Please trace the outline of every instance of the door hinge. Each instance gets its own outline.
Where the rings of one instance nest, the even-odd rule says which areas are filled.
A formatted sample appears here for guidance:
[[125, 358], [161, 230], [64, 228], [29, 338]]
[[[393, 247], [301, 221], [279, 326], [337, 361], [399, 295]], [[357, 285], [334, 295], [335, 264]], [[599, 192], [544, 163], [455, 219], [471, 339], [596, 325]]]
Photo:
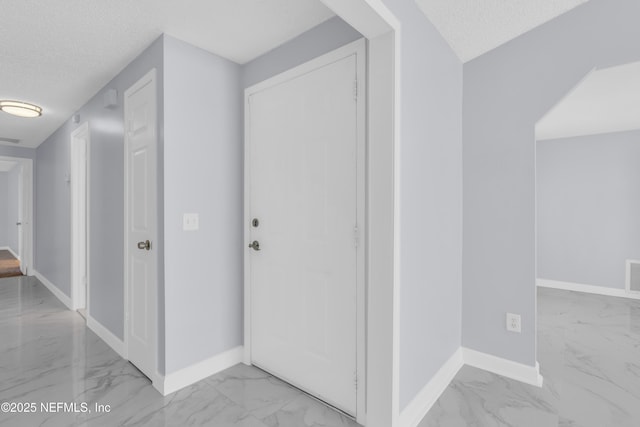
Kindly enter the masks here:
[[354, 228], [354, 246], [357, 247], [359, 246], [359, 229], [357, 225]]
[[357, 371], [354, 371], [354, 386], [357, 391], [358, 389], [358, 376]]
[[353, 83], [353, 94], [354, 100], [356, 100], [357, 102], [358, 96], [358, 82], [356, 78]]

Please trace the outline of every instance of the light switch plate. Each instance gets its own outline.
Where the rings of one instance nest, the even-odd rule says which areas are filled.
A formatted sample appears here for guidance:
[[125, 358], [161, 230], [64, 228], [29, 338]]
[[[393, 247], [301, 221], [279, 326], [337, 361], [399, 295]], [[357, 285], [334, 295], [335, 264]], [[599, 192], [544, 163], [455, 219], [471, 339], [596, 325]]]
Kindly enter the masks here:
[[195, 231], [199, 229], [199, 214], [197, 213], [185, 213], [183, 216], [183, 230], [186, 231]]

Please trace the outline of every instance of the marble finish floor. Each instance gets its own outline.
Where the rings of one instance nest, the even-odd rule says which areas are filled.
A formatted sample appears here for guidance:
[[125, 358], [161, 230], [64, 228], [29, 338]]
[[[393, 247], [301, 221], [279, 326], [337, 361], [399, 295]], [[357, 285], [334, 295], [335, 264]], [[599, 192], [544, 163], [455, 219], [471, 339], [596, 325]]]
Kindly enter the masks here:
[[[16, 409], [25, 410], [25, 405], [36, 404], [35, 411], [30, 413], [16, 413], [0, 411], [0, 426], [20, 427], [105, 426], [151, 426], [274, 427], [357, 427], [356, 423], [261, 370], [243, 365], [238, 365], [165, 397], [161, 396], [151, 385], [149, 380], [112, 350], [86, 326], [79, 314], [68, 310], [34, 277], [0, 278], [0, 405], [10, 401]], [[76, 408], [57, 407], [57, 402], [76, 404]], [[42, 411], [42, 403], [48, 406], [48, 411]]]
[[544, 381], [542, 388], [527, 385], [467, 366], [462, 368], [453, 381], [418, 427], [640, 427], [640, 301], [627, 299], [540, 288], [538, 292], [538, 356]]
[[[0, 278], [0, 403], [38, 404], [34, 413], [0, 412], [0, 427], [61, 426], [159, 426], [272, 427], [357, 427], [356, 423], [259, 369], [238, 365], [166, 397], [161, 396], [144, 376], [114, 352], [86, 326], [80, 315], [68, 310], [33, 277]], [[538, 290], [538, 332], [539, 360], [545, 381], [541, 389], [469, 367], [464, 367], [421, 423], [419, 427], [640, 427], [640, 301], [545, 289]], [[58, 402], [85, 404], [91, 412], [70, 412], [63, 410], [44, 412], [40, 405]], [[97, 412], [95, 404], [109, 406], [109, 412]]]

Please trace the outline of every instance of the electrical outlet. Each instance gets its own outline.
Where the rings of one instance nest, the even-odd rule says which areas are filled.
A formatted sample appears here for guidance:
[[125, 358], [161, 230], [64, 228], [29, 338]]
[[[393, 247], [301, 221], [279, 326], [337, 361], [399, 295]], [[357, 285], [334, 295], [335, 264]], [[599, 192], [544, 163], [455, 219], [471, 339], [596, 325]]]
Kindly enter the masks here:
[[507, 330], [512, 332], [521, 333], [521, 316], [517, 314], [510, 313], [506, 313], [506, 328]]

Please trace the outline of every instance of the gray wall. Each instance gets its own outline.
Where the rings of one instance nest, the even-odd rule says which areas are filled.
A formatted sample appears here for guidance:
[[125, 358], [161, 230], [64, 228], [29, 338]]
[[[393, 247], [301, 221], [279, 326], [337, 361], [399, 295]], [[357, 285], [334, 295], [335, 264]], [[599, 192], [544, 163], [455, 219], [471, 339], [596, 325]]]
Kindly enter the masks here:
[[[624, 0], [593, 0], [524, 35], [464, 65], [463, 156], [463, 346], [532, 366], [536, 362], [535, 251], [535, 122], [594, 67], [604, 67], [640, 60], [637, 44], [640, 34], [637, 18], [640, 14], [640, 2]], [[522, 334], [509, 333], [505, 329], [505, 312], [522, 314]]]
[[0, 172], [0, 247], [4, 247], [9, 246], [8, 229], [8, 192], [9, 172]]
[[640, 167], [640, 131], [633, 131], [553, 140], [537, 141], [537, 278], [625, 289], [625, 259], [640, 259]]
[[[11, 169], [7, 174], [7, 190], [6, 207], [7, 211], [6, 222], [6, 246], [10, 247], [15, 253], [19, 255], [19, 240], [18, 227], [16, 224], [20, 218], [19, 217], [20, 210], [19, 205], [19, 201], [20, 177], [22, 169], [22, 165], [18, 164]], [[0, 240], [0, 246], [4, 246]]]
[[400, 190], [400, 287], [400, 409], [404, 408], [428, 382], [450, 356], [459, 348], [461, 341], [462, 168], [461, 163], [462, 137], [461, 133], [462, 113], [462, 65], [450, 48], [413, 1], [387, 1], [387, 5], [400, 21], [402, 26], [402, 59]]
[[[81, 124], [88, 121], [90, 132], [90, 203], [89, 210], [90, 232], [90, 315], [119, 338], [123, 339], [124, 296], [123, 292], [124, 240], [124, 151], [123, 92], [154, 67], [158, 70], [159, 87], [162, 87], [162, 39], [158, 39], [104, 87], [118, 90], [118, 103], [116, 108], [103, 108], [104, 89], [100, 91], [79, 110], [80, 124], [74, 124], [70, 119], [51, 135], [36, 151], [35, 177], [36, 199], [35, 222], [35, 268], [64, 293], [70, 296], [70, 186], [66, 179], [70, 169], [70, 134]], [[162, 129], [162, 99], [160, 96], [159, 115], [159, 128]]]
[[[164, 173], [165, 317], [165, 372], [170, 373], [242, 344], [242, 307], [243, 267], [242, 212], [243, 194], [242, 187], [243, 153], [241, 136], [240, 81], [240, 66], [227, 60], [170, 37], [166, 36], [164, 57], [165, 139]], [[182, 231], [183, 213], [199, 213], [200, 229], [196, 231]]]

